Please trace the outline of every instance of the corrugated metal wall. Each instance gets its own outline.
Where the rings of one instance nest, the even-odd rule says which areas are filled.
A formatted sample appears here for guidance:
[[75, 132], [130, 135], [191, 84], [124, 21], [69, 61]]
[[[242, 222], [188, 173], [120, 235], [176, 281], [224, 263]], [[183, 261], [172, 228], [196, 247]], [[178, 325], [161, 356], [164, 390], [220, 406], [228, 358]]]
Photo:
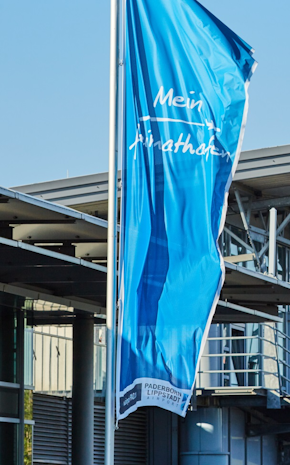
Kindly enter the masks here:
[[115, 451], [115, 465], [147, 465], [147, 452], [148, 448], [147, 433], [147, 409], [140, 409], [125, 419], [119, 422], [119, 428], [116, 432]]
[[[60, 397], [35, 394], [34, 399], [33, 417], [35, 422], [33, 444], [34, 448], [33, 457], [33, 465], [71, 465], [71, 443], [72, 437], [71, 433], [72, 429], [71, 412], [71, 399], [64, 398]], [[147, 409], [140, 409], [121, 422], [120, 421], [119, 428], [116, 432], [115, 443], [115, 461], [116, 465], [147, 465]], [[105, 410], [104, 405], [96, 404], [94, 411], [94, 465], [104, 465], [105, 427]]]
[[33, 440], [33, 455], [34, 459], [33, 463], [39, 465], [48, 464], [67, 465], [71, 462], [68, 461], [69, 453], [69, 426], [68, 419], [70, 415], [69, 407], [69, 403], [66, 398], [40, 395], [34, 395], [33, 402], [33, 417], [35, 421]]

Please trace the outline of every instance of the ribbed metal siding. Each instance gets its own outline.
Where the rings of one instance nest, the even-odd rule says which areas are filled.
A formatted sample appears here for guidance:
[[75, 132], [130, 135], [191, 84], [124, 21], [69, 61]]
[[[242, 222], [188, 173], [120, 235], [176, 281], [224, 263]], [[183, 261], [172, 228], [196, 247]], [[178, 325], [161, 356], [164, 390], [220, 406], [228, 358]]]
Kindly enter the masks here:
[[[147, 465], [147, 409], [140, 409], [127, 418], [119, 422], [119, 427], [116, 431], [115, 436], [115, 465]], [[105, 407], [102, 405], [95, 405], [94, 416], [94, 465], [104, 465], [105, 434]]]
[[103, 465], [104, 463], [105, 437], [105, 409], [104, 405], [95, 405], [94, 412], [94, 465]]
[[116, 432], [115, 441], [115, 465], [147, 465], [147, 452], [148, 448], [147, 433], [147, 409], [140, 409], [133, 413], [128, 417], [119, 423], [119, 428]]
[[33, 461], [34, 465], [46, 465], [50, 464], [61, 465], [68, 465], [69, 448], [68, 445], [68, 403], [66, 398], [40, 395], [34, 395], [33, 402], [33, 418], [35, 422], [33, 441]]
[[[71, 465], [72, 418], [71, 411], [71, 399], [37, 394], [34, 394], [34, 418], [35, 422], [34, 433], [34, 465]], [[147, 465], [147, 409], [140, 409], [121, 422], [115, 436], [115, 465]], [[96, 404], [94, 410], [94, 465], [104, 465], [105, 434], [105, 409], [104, 405]]]
[[71, 399], [66, 399], [68, 406], [68, 465], [71, 465], [72, 461], [72, 403]]

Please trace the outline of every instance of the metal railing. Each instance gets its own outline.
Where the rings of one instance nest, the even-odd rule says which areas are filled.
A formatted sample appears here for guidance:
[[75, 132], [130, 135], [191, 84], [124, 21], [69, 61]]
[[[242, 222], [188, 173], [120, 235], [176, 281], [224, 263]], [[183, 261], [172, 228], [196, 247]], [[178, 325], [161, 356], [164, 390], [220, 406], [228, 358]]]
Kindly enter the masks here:
[[[197, 389], [207, 389], [211, 388], [226, 389], [230, 388], [234, 390], [249, 388], [264, 388], [274, 390], [281, 395], [290, 394], [290, 337], [273, 324], [264, 323], [256, 326], [256, 334], [251, 335], [229, 336], [217, 335], [208, 337], [204, 353], [201, 358], [201, 362], [197, 377], [196, 385]], [[59, 392], [66, 393], [71, 390], [72, 378], [72, 335], [52, 334], [38, 328], [33, 333], [34, 341], [33, 345], [34, 361], [34, 385], [37, 392]], [[100, 341], [95, 336], [94, 386], [96, 391], [103, 392], [105, 381], [105, 354], [106, 348], [105, 341]]]
[[[200, 389], [216, 388], [220, 389], [229, 388], [236, 390], [248, 388], [262, 388], [274, 390], [281, 395], [290, 395], [290, 337], [276, 327], [276, 325], [264, 323], [259, 325], [259, 331], [257, 335], [228, 336], [217, 336], [208, 338], [205, 350], [202, 356], [197, 378], [196, 387]], [[248, 347], [252, 341], [255, 344], [258, 350], [254, 351], [246, 350], [241, 350]], [[210, 346], [214, 344], [214, 350], [209, 350]]]
[[[50, 333], [38, 327], [34, 331], [33, 335], [34, 339], [33, 344], [33, 365], [34, 391], [42, 393], [64, 395], [70, 395], [72, 390], [72, 355], [73, 349], [72, 332], [65, 334], [60, 334], [55, 326], [56, 333]], [[94, 385], [95, 395], [104, 396], [105, 382], [105, 368], [106, 348], [105, 341], [99, 340], [97, 332], [99, 328], [95, 325], [94, 360]]]

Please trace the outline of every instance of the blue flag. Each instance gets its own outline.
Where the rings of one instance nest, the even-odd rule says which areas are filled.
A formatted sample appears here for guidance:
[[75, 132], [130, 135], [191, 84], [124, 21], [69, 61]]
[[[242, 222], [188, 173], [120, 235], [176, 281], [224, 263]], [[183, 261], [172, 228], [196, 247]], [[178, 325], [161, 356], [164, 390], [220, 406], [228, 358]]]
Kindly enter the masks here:
[[229, 186], [236, 168], [241, 147], [248, 106], [247, 87], [255, 65], [251, 49], [246, 43], [195, 0], [127, 0], [126, 23], [126, 47], [125, 148], [122, 171], [121, 257], [119, 302], [120, 306], [117, 363], [117, 418], [122, 419], [140, 406], [152, 405], [161, 407], [185, 417], [188, 407], [199, 362], [224, 279], [224, 267], [217, 241], [224, 224]]

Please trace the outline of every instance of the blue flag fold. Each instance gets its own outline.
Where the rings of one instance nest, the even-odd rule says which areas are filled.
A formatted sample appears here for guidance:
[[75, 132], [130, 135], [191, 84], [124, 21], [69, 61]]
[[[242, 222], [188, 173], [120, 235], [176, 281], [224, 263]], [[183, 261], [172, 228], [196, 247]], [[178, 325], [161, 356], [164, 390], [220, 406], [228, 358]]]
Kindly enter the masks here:
[[185, 416], [190, 399], [199, 361], [224, 280], [224, 265], [218, 246], [218, 239], [224, 224], [229, 186], [236, 168], [241, 148], [248, 106], [247, 86], [255, 65], [251, 48], [239, 37], [195, 0], [127, 0], [126, 13], [126, 43], [125, 150], [122, 169], [122, 204], [118, 343], [117, 364], [117, 419], [123, 418], [140, 406], [155, 405]]

